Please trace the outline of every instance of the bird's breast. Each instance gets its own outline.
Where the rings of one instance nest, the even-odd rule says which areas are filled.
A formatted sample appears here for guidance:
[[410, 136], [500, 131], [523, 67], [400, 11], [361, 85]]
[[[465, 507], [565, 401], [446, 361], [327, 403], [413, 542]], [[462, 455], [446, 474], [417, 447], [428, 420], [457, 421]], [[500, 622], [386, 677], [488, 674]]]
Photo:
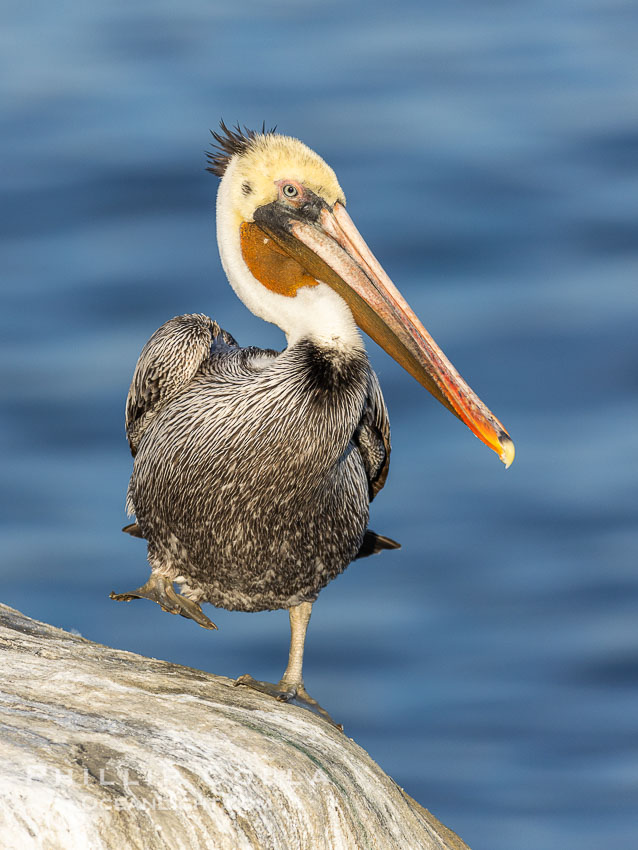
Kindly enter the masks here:
[[202, 589], [203, 597], [221, 606], [246, 610], [285, 607], [310, 597], [347, 566], [358, 551], [368, 520], [368, 483], [360, 452], [347, 450], [365, 404], [369, 375], [365, 353], [349, 357], [303, 342], [272, 358], [271, 365], [250, 365], [255, 355], [240, 349], [214, 356], [184, 391], [159, 412], [143, 435], [136, 458], [130, 488], [131, 503], [151, 549], [163, 563], [173, 557], [175, 539], [180, 545], [179, 565], [174, 568]]
[[322, 475], [330, 474], [343, 455], [360, 420], [367, 392], [369, 365], [364, 351], [345, 352], [322, 347], [304, 340], [267, 363], [256, 366], [252, 362], [258, 355], [241, 348], [213, 357], [184, 391], [160, 412], [144, 435], [136, 460], [136, 467], [154, 467], [158, 476], [169, 477], [172, 471], [179, 474], [183, 488], [193, 487], [204, 478], [216, 477], [256, 487], [301, 477], [305, 484], [320, 481]]

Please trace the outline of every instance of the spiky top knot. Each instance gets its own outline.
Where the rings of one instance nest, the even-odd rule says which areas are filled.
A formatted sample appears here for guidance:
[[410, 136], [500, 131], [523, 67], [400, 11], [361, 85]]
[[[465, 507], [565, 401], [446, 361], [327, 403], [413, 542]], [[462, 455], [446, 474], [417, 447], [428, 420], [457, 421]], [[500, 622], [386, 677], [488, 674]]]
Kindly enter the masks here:
[[244, 126], [243, 131], [239, 123], [233, 128], [228, 128], [222, 119], [220, 125], [220, 132], [210, 130], [214, 140], [211, 151], [206, 153], [209, 164], [206, 170], [219, 177], [223, 176], [231, 158], [236, 154], [242, 154], [246, 152], [257, 137], [275, 134], [276, 127], [266, 130], [264, 121], [261, 131], [254, 131]]

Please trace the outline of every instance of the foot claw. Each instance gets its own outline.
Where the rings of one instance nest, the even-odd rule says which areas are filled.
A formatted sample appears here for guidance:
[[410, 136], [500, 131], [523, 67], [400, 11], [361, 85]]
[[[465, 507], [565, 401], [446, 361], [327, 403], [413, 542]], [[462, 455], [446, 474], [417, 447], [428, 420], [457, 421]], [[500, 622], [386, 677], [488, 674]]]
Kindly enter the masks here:
[[235, 679], [232, 686], [238, 686], [243, 685], [268, 695], [280, 701], [288, 702], [296, 696], [296, 688], [292, 687], [288, 688], [282, 688], [280, 682], [279, 686], [269, 682], [255, 680], [250, 674], [245, 674]]
[[233, 683], [234, 686], [243, 685], [275, 698], [279, 701], [289, 703], [307, 709], [326, 720], [339, 731], [343, 731], [343, 725], [335, 723], [327, 711], [320, 706], [318, 702], [309, 695], [302, 684], [292, 684], [281, 681], [277, 684], [256, 680], [248, 674], [244, 674], [236, 679]]
[[145, 598], [155, 602], [165, 611], [172, 614], [177, 614], [193, 620], [204, 628], [216, 630], [217, 626], [204, 614], [199, 604], [175, 592], [172, 582], [164, 577], [152, 574], [145, 585], [131, 592], [119, 594], [111, 592], [110, 598], [119, 601], [129, 601], [139, 598]]
[[176, 593], [175, 595], [178, 601], [178, 605], [180, 609], [178, 612], [181, 616], [189, 618], [193, 620], [202, 627], [211, 630], [217, 630], [218, 627], [206, 616], [202, 610], [200, 605], [195, 601], [182, 596]]

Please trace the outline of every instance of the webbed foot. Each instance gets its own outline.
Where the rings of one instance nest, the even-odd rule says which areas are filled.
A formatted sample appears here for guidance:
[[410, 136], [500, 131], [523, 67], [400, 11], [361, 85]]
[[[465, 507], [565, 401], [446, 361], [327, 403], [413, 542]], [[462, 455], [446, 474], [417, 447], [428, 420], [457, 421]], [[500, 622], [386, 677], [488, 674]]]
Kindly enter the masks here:
[[141, 587], [131, 592], [119, 594], [111, 592], [110, 598], [117, 601], [129, 601], [139, 598], [145, 598], [155, 602], [165, 611], [172, 614], [179, 614], [194, 621], [204, 628], [216, 630], [217, 626], [204, 614], [199, 604], [177, 593], [169, 579], [152, 573], [148, 581]]
[[327, 721], [339, 731], [343, 731], [343, 725], [336, 723], [325, 709], [307, 693], [303, 683], [290, 683], [283, 679], [277, 684], [256, 680], [247, 673], [234, 680], [234, 686], [246, 686], [284, 702], [299, 706], [313, 712]]

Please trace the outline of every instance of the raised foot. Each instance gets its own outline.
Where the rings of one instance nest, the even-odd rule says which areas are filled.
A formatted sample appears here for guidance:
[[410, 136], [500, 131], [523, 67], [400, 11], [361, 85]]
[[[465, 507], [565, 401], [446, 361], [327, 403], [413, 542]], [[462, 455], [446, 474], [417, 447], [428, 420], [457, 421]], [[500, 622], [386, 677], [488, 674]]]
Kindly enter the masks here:
[[312, 712], [326, 720], [339, 731], [343, 731], [343, 725], [336, 723], [325, 709], [307, 693], [302, 683], [298, 684], [288, 683], [283, 679], [277, 684], [256, 680], [247, 673], [234, 680], [234, 686], [242, 685], [266, 694], [278, 700], [302, 707]]
[[129, 601], [140, 598], [145, 598], [155, 602], [165, 611], [172, 614], [177, 614], [193, 620], [204, 628], [216, 630], [217, 626], [204, 614], [199, 604], [177, 593], [170, 580], [162, 576], [151, 574], [149, 580], [141, 587], [131, 592], [119, 594], [111, 592], [110, 598], [117, 601]]

